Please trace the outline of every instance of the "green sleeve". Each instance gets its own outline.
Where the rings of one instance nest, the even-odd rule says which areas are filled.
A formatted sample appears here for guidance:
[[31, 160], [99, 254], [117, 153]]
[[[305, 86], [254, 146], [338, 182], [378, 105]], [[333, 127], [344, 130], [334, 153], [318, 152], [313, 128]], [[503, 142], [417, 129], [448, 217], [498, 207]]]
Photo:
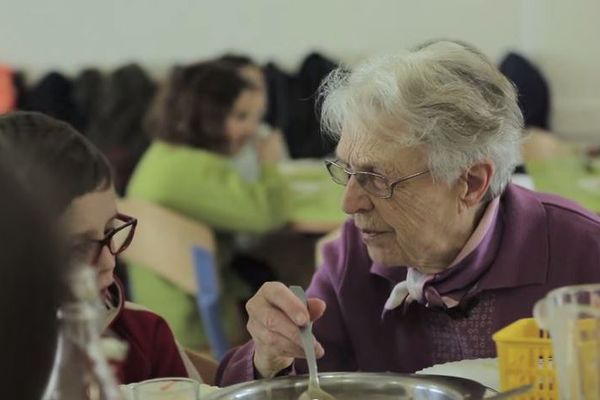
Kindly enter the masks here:
[[197, 165], [189, 164], [190, 158], [184, 172], [172, 174], [170, 181], [172, 186], [166, 195], [171, 206], [183, 213], [199, 220], [217, 229], [244, 232], [266, 232], [282, 225], [288, 220], [288, 193], [287, 186], [277, 167], [273, 165], [263, 166], [260, 179], [254, 182], [246, 182], [240, 175], [229, 163], [227, 159], [218, 157], [203, 157]]

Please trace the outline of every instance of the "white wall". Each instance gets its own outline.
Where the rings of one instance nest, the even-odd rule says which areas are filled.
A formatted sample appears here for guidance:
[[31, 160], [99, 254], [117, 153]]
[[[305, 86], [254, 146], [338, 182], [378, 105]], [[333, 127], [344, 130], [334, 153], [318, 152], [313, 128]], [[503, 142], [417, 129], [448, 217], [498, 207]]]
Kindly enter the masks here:
[[374, 54], [393, 52], [432, 38], [449, 37], [469, 41], [497, 60], [509, 49], [526, 50], [528, 56], [538, 63], [550, 79], [555, 96], [556, 127], [565, 134], [588, 136], [597, 130], [600, 106], [600, 79], [596, 79], [600, 58], [600, 52], [593, 46], [600, 36], [600, 2], [595, 0], [336, 0], [80, 0], [0, 0], [0, 61], [25, 70], [36, 76], [51, 69], [73, 73], [85, 66], [93, 65], [108, 69], [129, 61], [137, 61], [154, 71], [161, 71], [176, 62], [191, 61], [229, 51], [249, 53], [259, 61], [274, 60], [287, 69], [295, 68], [308, 51], [319, 50], [332, 57], [349, 62]]
[[585, 141], [600, 142], [600, 0], [524, 0], [525, 5], [523, 14], [524, 28], [527, 32], [523, 47], [535, 62], [539, 64], [552, 85], [553, 97], [553, 129], [563, 135]]
[[469, 40], [495, 56], [519, 42], [519, 0], [492, 2], [478, 0], [389, 0], [375, 1], [353, 0], [213, 0], [105, 0], [101, 1], [81, 0], [2, 0], [0, 22], [0, 58], [35, 71], [54, 67], [71, 70], [90, 64], [111, 67], [130, 60], [139, 60], [147, 64], [166, 66], [176, 61], [191, 60], [221, 53], [227, 49], [249, 52], [260, 60], [274, 59], [287, 66], [294, 66], [309, 50], [318, 49], [337, 57], [350, 60], [371, 54], [394, 51], [431, 38], [446, 36]]

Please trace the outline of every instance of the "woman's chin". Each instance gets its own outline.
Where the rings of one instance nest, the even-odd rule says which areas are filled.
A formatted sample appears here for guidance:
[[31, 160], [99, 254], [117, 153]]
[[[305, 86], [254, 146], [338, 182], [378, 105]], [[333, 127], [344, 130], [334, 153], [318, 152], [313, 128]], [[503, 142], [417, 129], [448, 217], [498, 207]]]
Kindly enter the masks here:
[[397, 266], [402, 265], [397, 262], [397, 257], [392, 257], [392, 255], [383, 247], [371, 245], [372, 246], [367, 246], [367, 250], [371, 260], [387, 267]]

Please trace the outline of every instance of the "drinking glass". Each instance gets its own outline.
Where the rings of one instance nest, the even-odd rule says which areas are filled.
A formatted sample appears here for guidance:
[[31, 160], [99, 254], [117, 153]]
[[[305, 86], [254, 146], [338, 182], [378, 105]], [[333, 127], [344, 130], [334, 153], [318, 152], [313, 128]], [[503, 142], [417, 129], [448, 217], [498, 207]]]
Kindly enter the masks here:
[[181, 378], [160, 378], [140, 382], [133, 386], [133, 400], [198, 400], [199, 396], [199, 383], [193, 379]]

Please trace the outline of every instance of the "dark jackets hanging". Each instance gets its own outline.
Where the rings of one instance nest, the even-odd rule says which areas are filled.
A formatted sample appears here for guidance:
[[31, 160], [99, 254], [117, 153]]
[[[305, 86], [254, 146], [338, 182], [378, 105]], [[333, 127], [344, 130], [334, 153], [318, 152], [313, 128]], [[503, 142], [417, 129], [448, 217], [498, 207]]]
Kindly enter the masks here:
[[119, 194], [123, 193], [134, 167], [148, 145], [149, 141], [142, 129], [142, 120], [153, 98], [155, 91], [155, 85], [150, 78], [140, 66], [135, 64], [130, 64], [115, 70], [104, 83], [101, 91], [99, 108], [97, 117], [90, 121], [88, 129], [88, 136], [107, 156], [115, 168], [115, 185]]
[[265, 74], [268, 87], [270, 110], [267, 116], [267, 122], [283, 129], [290, 152], [292, 158], [322, 157], [333, 152], [335, 145], [321, 135], [319, 120], [319, 111], [316, 105], [316, 96], [317, 90], [323, 78], [337, 66], [334, 62], [317, 53], [312, 53], [306, 57], [297, 74], [293, 75], [286, 74], [280, 70], [273, 64], [268, 64], [265, 68]]
[[515, 84], [517, 88], [519, 105], [524, 116], [525, 124], [526, 127], [537, 127], [548, 130], [549, 129], [550, 109], [550, 90], [547, 82], [540, 70], [524, 57], [515, 53], [509, 53], [502, 61], [499, 68], [502, 73]]
[[82, 121], [81, 132], [87, 135], [91, 122], [99, 119], [102, 102], [102, 91], [105, 80], [101, 72], [96, 69], [90, 68], [84, 70], [77, 76], [73, 82], [72, 97], [74, 103], [80, 112], [82, 117]]
[[24, 110], [37, 111], [44, 113], [69, 123], [79, 130], [81, 127], [82, 116], [73, 101], [72, 96], [72, 84], [70, 80], [58, 72], [51, 72], [42, 79], [32, 88], [28, 92], [26, 96], [26, 102], [20, 105]]

